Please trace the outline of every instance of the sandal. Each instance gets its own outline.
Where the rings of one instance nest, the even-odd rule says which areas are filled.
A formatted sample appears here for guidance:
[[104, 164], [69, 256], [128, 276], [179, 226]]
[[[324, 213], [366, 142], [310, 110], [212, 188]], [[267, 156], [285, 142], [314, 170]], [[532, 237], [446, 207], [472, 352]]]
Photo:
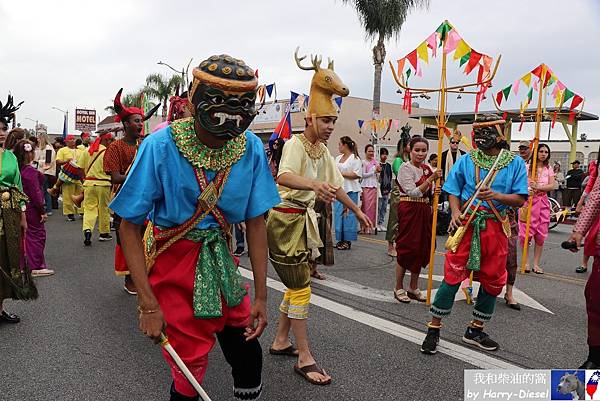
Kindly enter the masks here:
[[273, 355], [284, 356], [298, 357], [298, 350], [292, 345], [294, 344], [289, 344], [291, 345], [283, 349], [275, 349], [271, 347], [269, 350], [269, 354]]
[[414, 290], [416, 291], [406, 291], [407, 294], [410, 299], [413, 299], [419, 302], [426, 302], [426, 298], [424, 297], [419, 289]]
[[402, 303], [406, 303], [407, 304], [411, 302], [411, 300], [409, 296], [407, 294], [406, 290], [402, 289], [397, 289], [399, 290], [394, 290], [394, 298], [400, 302]]
[[532, 270], [534, 273], [539, 274], [544, 274], [544, 271], [538, 266], [534, 266]]
[[314, 364], [302, 367], [302, 368], [297, 365], [298, 364], [294, 365], [294, 371], [301, 376], [310, 383], [316, 385], [327, 385], [331, 383], [331, 378], [323, 381], [316, 380], [312, 378], [307, 374], [312, 373], [318, 373], [324, 376], [326, 375], [326, 372], [315, 363]]
[[337, 249], [340, 250], [346, 250], [350, 249], [350, 243], [346, 241], [340, 241], [336, 246]]
[[580, 265], [582, 266], [577, 267], [575, 271], [577, 273], [583, 273], [587, 272], [587, 267]]
[[311, 277], [315, 278], [319, 280], [326, 280], [326, 276], [322, 273], [316, 270], [315, 271], [311, 273]]
[[530, 273], [531, 271], [529, 264], [527, 264], [526, 263], [524, 272], [526, 273]]

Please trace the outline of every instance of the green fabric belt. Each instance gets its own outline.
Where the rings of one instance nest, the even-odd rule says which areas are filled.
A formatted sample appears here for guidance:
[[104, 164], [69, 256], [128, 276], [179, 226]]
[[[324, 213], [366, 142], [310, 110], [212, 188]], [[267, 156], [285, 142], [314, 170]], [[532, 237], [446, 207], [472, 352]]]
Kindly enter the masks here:
[[481, 230], [486, 230], [486, 223], [489, 218], [497, 221], [495, 214], [487, 212], [483, 210], [477, 210], [471, 222], [473, 228], [469, 256], [466, 267], [469, 270], [476, 271], [480, 271], [481, 253], [481, 236], [480, 238]]
[[228, 248], [226, 240], [220, 228], [202, 230], [198, 229], [193, 229], [186, 234], [185, 238], [194, 242], [201, 243], [200, 253], [197, 261], [195, 273], [193, 299], [194, 317], [199, 318], [213, 318], [222, 316], [222, 309], [221, 294], [227, 306], [232, 307], [239, 306], [247, 292], [242, 285], [241, 276]]

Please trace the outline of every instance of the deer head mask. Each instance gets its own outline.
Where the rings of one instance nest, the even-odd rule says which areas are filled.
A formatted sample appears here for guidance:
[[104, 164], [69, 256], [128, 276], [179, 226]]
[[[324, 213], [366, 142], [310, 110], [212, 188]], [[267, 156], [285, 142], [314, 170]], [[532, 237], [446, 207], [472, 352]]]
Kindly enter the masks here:
[[316, 117], [337, 116], [339, 114], [331, 96], [335, 94], [343, 97], [348, 96], [349, 92], [348, 88], [334, 71], [334, 65], [333, 60], [328, 60], [328, 68], [321, 68], [322, 57], [318, 56], [311, 56], [311, 66], [303, 66], [301, 63], [307, 56], [298, 57], [298, 47], [294, 54], [298, 67], [303, 70], [314, 71], [314, 74], [311, 83], [308, 107], [307, 116], [312, 117]]

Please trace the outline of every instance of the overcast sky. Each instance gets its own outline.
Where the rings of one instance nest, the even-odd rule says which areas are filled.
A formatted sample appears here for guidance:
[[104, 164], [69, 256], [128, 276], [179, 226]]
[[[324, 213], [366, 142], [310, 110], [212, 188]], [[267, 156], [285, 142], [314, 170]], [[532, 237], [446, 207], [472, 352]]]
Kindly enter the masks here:
[[[354, 10], [339, 0], [305, 0], [292, 2], [279, 0], [234, 1], [150, 0], [52, 0], [0, 0], [1, 61], [0, 66], [0, 98], [4, 101], [10, 90], [18, 101], [25, 100], [18, 118], [24, 127], [35, 125], [25, 117], [47, 124], [50, 133], [62, 132], [62, 114], [51, 107], [71, 110], [70, 130], [74, 129], [74, 111], [75, 107], [97, 109], [98, 121], [107, 115], [104, 110], [120, 87], [133, 91], [142, 87], [146, 76], [156, 72], [171, 74], [168, 68], [155, 64], [162, 60], [179, 69], [193, 57], [193, 66], [212, 54], [227, 53], [244, 60], [259, 71], [261, 83], [276, 83], [280, 99], [289, 95], [290, 90], [307, 93], [311, 74], [298, 69], [293, 60], [293, 50], [299, 45], [303, 53], [317, 52], [335, 60], [336, 71], [350, 89], [352, 96], [371, 98], [373, 77], [371, 50], [373, 43], [366, 41]], [[494, 57], [502, 53], [502, 60], [493, 88], [494, 93], [544, 61], [569, 88], [585, 97], [585, 111], [600, 115], [600, 52], [597, 47], [600, 36], [600, 2], [593, 0], [478, 0], [431, 0], [430, 8], [411, 12], [398, 39], [387, 42], [387, 58], [394, 61], [414, 49], [445, 19], [449, 20], [473, 48]], [[411, 82], [422, 86], [439, 85], [440, 67], [434, 62], [423, 69], [423, 76]], [[387, 65], [383, 75], [382, 100], [401, 103]], [[460, 101], [452, 99], [449, 105], [450, 111], [473, 111], [474, 101], [466, 96]], [[600, 139], [600, 122], [580, 123], [579, 131]], [[456, 63], [449, 63], [449, 83], [467, 83], [468, 79], [460, 74]], [[553, 132], [553, 138], [565, 139], [562, 128]], [[481, 109], [493, 109], [490, 95]], [[435, 108], [437, 102], [433, 99], [420, 106]], [[522, 88], [516, 100], [522, 100], [526, 93]], [[531, 134], [529, 127], [515, 136]], [[518, 107], [513, 98], [509, 106]]]

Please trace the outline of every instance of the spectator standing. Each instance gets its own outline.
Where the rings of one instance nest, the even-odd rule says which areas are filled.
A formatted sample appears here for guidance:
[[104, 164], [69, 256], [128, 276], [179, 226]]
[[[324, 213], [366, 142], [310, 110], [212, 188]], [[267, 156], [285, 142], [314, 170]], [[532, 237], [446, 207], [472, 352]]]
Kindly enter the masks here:
[[[459, 150], [460, 140], [457, 136], [453, 135], [450, 141], [450, 148], [442, 153], [441, 159], [441, 163], [440, 167], [442, 170], [442, 179], [445, 180], [446, 176], [450, 171], [453, 166], [460, 157], [466, 153], [460, 149]], [[429, 164], [433, 166], [430, 158]]]
[[381, 196], [378, 203], [378, 212], [377, 231], [386, 232], [386, 226], [384, 225], [386, 212], [387, 212], [387, 206], [389, 202], [390, 195], [392, 188], [392, 167], [387, 161], [389, 151], [385, 148], [380, 148], [380, 172], [379, 179]]
[[[44, 183], [43, 190], [45, 201], [45, 209], [48, 216], [52, 216], [52, 208], [58, 208], [58, 203], [47, 191], [48, 188], [52, 188], [54, 186], [56, 179], [56, 152], [53, 146], [51, 145], [47, 134], [43, 133], [38, 136], [39, 148], [37, 154], [37, 168], [44, 176]], [[54, 202], [56, 202], [56, 207], [54, 207]]]
[[[361, 190], [360, 179], [362, 176], [362, 164], [357, 151], [356, 144], [349, 136], [342, 136], [340, 140], [338, 147], [340, 154], [335, 160], [338, 168], [344, 178], [343, 189], [354, 203], [358, 205], [358, 197]], [[335, 228], [337, 243], [336, 248], [340, 250], [346, 250], [351, 248], [351, 242], [357, 240], [357, 221], [356, 216], [353, 211], [348, 209], [337, 199], [334, 205]]]
[[581, 196], [582, 190], [582, 184], [585, 177], [585, 173], [583, 171], [580, 167], [580, 162], [576, 160], [571, 163], [572, 169], [567, 172], [566, 178], [566, 187], [563, 192], [563, 206], [567, 207], [571, 207], [575, 205], [579, 202]]
[[[365, 146], [365, 159], [362, 163], [362, 179], [361, 183], [362, 197], [361, 209], [369, 218], [372, 222], [376, 222], [377, 204], [378, 177], [381, 167], [375, 158], [375, 154], [373, 145], [369, 144]], [[371, 228], [362, 228], [360, 233], [367, 234], [374, 234], [375, 230]]]

